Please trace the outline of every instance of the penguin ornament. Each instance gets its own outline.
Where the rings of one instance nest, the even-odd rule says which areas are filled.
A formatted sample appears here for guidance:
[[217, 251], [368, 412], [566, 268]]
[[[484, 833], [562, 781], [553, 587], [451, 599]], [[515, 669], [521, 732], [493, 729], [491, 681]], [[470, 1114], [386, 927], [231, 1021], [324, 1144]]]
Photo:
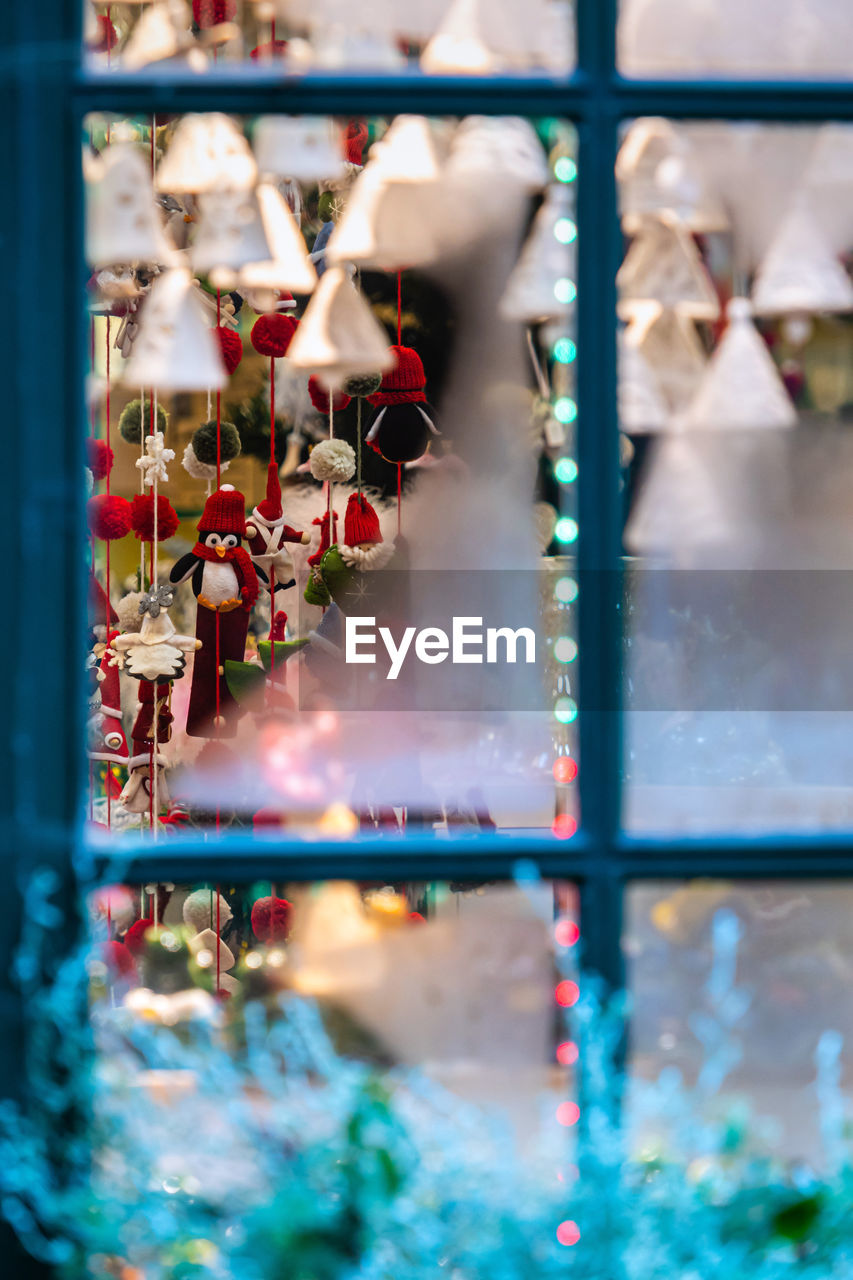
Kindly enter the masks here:
[[414, 349], [393, 344], [389, 349], [395, 360], [395, 367], [384, 375], [379, 390], [366, 398], [377, 411], [370, 425], [365, 441], [387, 461], [398, 466], [419, 459], [427, 450], [432, 436], [440, 434], [426, 411], [425, 374], [421, 359]]
[[196, 638], [202, 643], [194, 661], [186, 730], [188, 735], [206, 738], [235, 736], [239, 709], [228, 688], [224, 675], [226, 660], [244, 660], [250, 610], [259, 595], [258, 573], [266, 581], [266, 573], [256, 568], [241, 541], [246, 535], [244, 495], [229, 485], [224, 485], [208, 498], [198, 525], [199, 540], [190, 552], [179, 559], [171, 569], [170, 580], [176, 584], [190, 580], [197, 603]]

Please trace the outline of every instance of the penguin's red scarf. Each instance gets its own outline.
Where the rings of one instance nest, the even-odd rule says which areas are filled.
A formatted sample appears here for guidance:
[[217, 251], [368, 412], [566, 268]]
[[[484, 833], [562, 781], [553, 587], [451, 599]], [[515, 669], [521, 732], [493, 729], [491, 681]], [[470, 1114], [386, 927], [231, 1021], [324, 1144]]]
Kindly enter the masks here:
[[241, 591], [242, 607], [248, 612], [259, 596], [259, 584], [254, 565], [247, 551], [241, 547], [228, 548], [224, 556], [218, 555], [216, 549], [198, 541], [193, 548], [192, 554], [198, 558], [210, 563], [232, 563]]

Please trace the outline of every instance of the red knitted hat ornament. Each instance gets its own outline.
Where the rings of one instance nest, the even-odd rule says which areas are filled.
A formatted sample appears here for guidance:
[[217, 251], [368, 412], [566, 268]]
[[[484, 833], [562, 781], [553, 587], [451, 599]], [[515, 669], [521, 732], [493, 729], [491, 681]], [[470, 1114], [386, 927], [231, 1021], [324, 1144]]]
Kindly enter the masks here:
[[285, 56], [288, 46], [288, 41], [280, 39], [275, 40], [262, 43], [250, 51], [250, 57], [253, 61], [266, 60], [272, 58], [279, 58]]
[[281, 488], [278, 475], [278, 469], [274, 461], [268, 464], [266, 491], [266, 496], [256, 507], [257, 514], [262, 519], [271, 523], [279, 521], [283, 515]]
[[106, 15], [96, 15], [97, 35], [89, 44], [93, 52], [105, 53], [115, 48], [119, 40], [117, 29]]
[[133, 956], [125, 944], [114, 940], [110, 940], [102, 943], [102, 954], [104, 962], [107, 966], [112, 978], [127, 978], [134, 977], [136, 973], [136, 968]]
[[154, 927], [154, 922], [152, 918], [141, 918], [129, 927], [125, 935], [124, 941], [126, 947], [134, 957], [141, 955], [145, 949], [145, 935], [147, 930]]
[[363, 495], [352, 493], [349, 498], [345, 516], [344, 535], [344, 543], [348, 546], [357, 546], [363, 544], [380, 544], [383, 539], [377, 514], [372, 506]]
[[201, 28], [209, 28], [221, 23], [233, 21], [237, 10], [236, 0], [192, 0], [192, 9], [194, 22]]
[[260, 942], [268, 944], [286, 941], [290, 926], [292, 906], [288, 900], [276, 897], [263, 897], [256, 900], [252, 907], [251, 922], [253, 932]]
[[351, 397], [341, 390], [336, 390], [332, 397], [316, 377], [311, 376], [308, 385], [309, 394], [312, 404], [317, 411], [325, 415], [329, 414], [331, 403], [336, 413], [346, 409], [350, 402]]
[[259, 316], [252, 329], [250, 337], [254, 349], [262, 355], [274, 357], [283, 357], [286, 353], [298, 326], [296, 321], [293, 317], [275, 313]]
[[238, 333], [221, 325], [213, 331], [218, 341], [223, 360], [228, 374], [232, 375], [241, 362], [243, 355], [243, 343]]
[[207, 499], [202, 515], [196, 527], [200, 533], [212, 532], [237, 534], [241, 537], [245, 536], [245, 500], [243, 494], [231, 486], [223, 486]]
[[[152, 543], [155, 537], [154, 518], [154, 494], [135, 494], [131, 506], [131, 526], [138, 539], [145, 543]], [[156, 535], [158, 543], [173, 537], [179, 525], [179, 517], [167, 497], [158, 494], [157, 503], [157, 522]]]
[[380, 389], [368, 397], [369, 403], [375, 407], [414, 402], [426, 402], [425, 388], [426, 378], [422, 362], [416, 351], [409, 347], [393, 345], [388, 349], [394, 355], [396, 363], [394, 368], [384, 375]]
[[349, 163], [361, 166], [363, 162], [363, 150], [368, 141], [369, 133], [366, 124], [360, 121], [353, 120], [347, 125], [345, 137], [346, 158]]
[[94, 536], [105, 541], [121, 540], [129, 531], [131, 526], [131, 503], [126, 499], [116, 495], [99, 495], [89, 499], [87, 506], [87, 519], [89, 527]]
[[85, 442], [87, 464], [92, 473], [94, 480], [98, 481], [104, 479], [111, 470], [114, 459], [113, 450], [107, 445], [105, 441], [88, 438]]

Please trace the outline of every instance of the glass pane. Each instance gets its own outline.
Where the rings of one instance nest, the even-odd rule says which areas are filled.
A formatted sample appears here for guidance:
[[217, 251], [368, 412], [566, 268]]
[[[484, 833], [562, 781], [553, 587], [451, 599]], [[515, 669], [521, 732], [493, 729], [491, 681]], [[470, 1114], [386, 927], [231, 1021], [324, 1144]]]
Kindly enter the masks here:
[[847, 51], [853, 34], [853, 18], [847, 5], [828, 0], [718, 0], [621, 0], [618, 39], [619, 69], [628, 76], [688, 78], [697, 74], [711, 77], [812, 78], [847, 79], [851, 67]]
[[626, 739], [627, 823], [631, 830], [662, 833], [849, 829], [853, 818], [849, 747], [850, 717], [845, 586], [853, 548], [850, 518], [853, 288], [848, 267], [853, 238], [853, 192], [845, 159], [853, 138], [848, 126], [799, 127], [642, 119], [627, 129], [617, 167], [626, 251], [619, 277], [621, 341], [620, 415], [626, 442]]
[[715, 1133], [721, 1142], [729, 1125], [731, 1170], [764, 1154], [783, 1160], [787, 1168], [834, 1165], [843, 1130], [843, 1108], [833, 1116], [832, 1109], [851, 1080], [850, 1036], [853, 1031], [853, 1004], [849, 993], [850, 925], [853, 890], [848, 884], [806, 881], [747, 883], [654, 883], [632, 886], [628, 895], [624, 944], [632, 1002], [629, 1069], [631, 1088], [629, 1112], [632, 1149], [667, 1161], [678, 1152], [689, 1159], [713, 1149]]
[[[91, 315], [90, 474], [92, 697], [89, 818], [107, 829], [253, 825], [328, 836], [456, 830], [575, 833], [576, 713], [574, 437], [575, 132], [559, 120], [397, 120], [270, 117], [244, 121], [213, 115], [124, 120], [90, 116], [86, 140]], [[342, 139], [355, 128], [365, 143], [363, 170], [343, 163]]]
[[[576, 1054], [567, 1023], [578, 992], [573, 961], [579, 935], [574, 888], [537, 882], [526, 885], [334, 883], [303, 885], [110, 887], [90, 897], [89, 1000], [97, 1069], [74, 1075], [91, 1115], [83, 1174], [100, 1212], [66, 1220], [60, 1230], [84, 1256], [99, 1255], [104, 1273], [137, 1267], [146, 1275], [182, 1274], [185, 1261], [221, 1274], [309, 1275], [334, 1280], [350, 1272], [414, 1278], [446, 1268], [484, 1276], [496, 1258], [509, 1276], [553, 1276], [578, 1130], [573, 1065]], [[35, 1212], [55, 1210], [45, 1183], [35, 1194]], [[64, 1051], [75, 1069], [82, 1049], [76, 1041]]]
[[293, 76], [308, 72], [357, 71], [376, 75], [424, 72], [430, 75], [567, 75], [574, 63], [574, 0], [501, 0], [500, 6], [479, 0], [373, 0], [355, 7], [336, 0], [191, 0], [160, 0], [146, 5], [142, 0], [118, 0], [111, 4], [84, 0], [85, 57], [90, 69], [110, 73], [133, 72], [154, 67], [158, 72], [210, 74], [242, 67]]

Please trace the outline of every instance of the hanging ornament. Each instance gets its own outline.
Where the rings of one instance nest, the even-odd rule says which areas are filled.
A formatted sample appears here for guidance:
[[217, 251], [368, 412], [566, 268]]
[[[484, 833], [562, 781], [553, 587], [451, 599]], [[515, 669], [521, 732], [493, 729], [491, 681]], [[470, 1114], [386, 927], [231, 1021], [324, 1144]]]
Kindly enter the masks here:
[[125, 70], [138, 70], [152, 64], [174, 59], [184, 59], [191, 71], [204, 71], [207, 67], [207, 58], [191, 34], [191, 13], [184, 0], [157, 0], [141, 14], [132, 31], [122, 53], [122, 65]]
[[255, 192], [226, 190], [208, 192], [199, 197], [200, 218], [197, 236], [190, 252], [194, 271], [209, 275], [212, 284], [220, 290], [253, 289], [290, 290], [301, 293], [310, 293], [318, 280], [300, 231], [290, 210], [278, 191], [269, 184], [259, 184]]
[[179, 527], [180, 519], [166, 496], [157, 494], [156, 502], [153, 494], [135, 494], [131, 504], [131, 526], [139, 541], [147, 543], [165, 541], [171, 538]]
[[161, 391], [204, 390], [223, 387], [228, 381], [218, 342], [205, 321], [204, 313], [195, 295], [189, 270], [174, 268], [157, 277], [145, 302], [132, 354], [123, 371], [122, 380], [125, 385], [152, 387]]
[[159, 606], [155, 617], [148, 607], [144, 614], [140, 630], [119, 635], [113, 643], [118, 652], [124, 655], [124, 670], [136, 679], [147, 681], [171, 681], [183, 676], [187, 655], [201, 648], [197, 638], [178, 634], [175, 627], [165, 610]]
[[340, 129], [330, 117], [315, 117], [261, 116], [256, 121], [253, 134], [253, 145], [260, 173], [275, 177], [285, 177], [309, 184], [342, 176], [345, 170], [345, 164]]
[[287, 356], [294, 367], [316, 373], [328, 388], [339, 386], [350, 375], [388, 369], [394, 361], [387, 348], [385, 333], [375, 318], [369, 306], [340, 267], [333, 267], [326, 271], [310, 301]]
[[619, 423], [621, 431], [632, 434], [652, 433], [666, 430], [669, 422], [669, 415], [654, 373], [636, 342], [627, 331], [619, 334], [619, 356], [618, 389]]
[[155, 189], [173, 194], [200, 194], [218, 190], [235, 191], [248, 191], [256, 184], [257, 166], [250, 148], [242, 133], [230, 117], [221, 113], [186, 114], [180, 120], [165, 156], [155, 173]]
[[250, 337], [253, 347], [260, 354], [274, 359], [285, 357], [298, 327], [297, 321], [291, 316], [274, 313], [260, 316], [252, 328]]
[[667, 215], [644, 222], [617, 275], [619, 294], [618, 315], [623, 319], [630, 319], [637, 303], [655, 301], [666, 307], [676, 308], [683, 314], [698, 319], [713, 321], [720, 316], [720, 304], [709, 274], [689, 233], [679, 221]]
[[628, 131], [618, 154], [616, 168], [623, 230], [631, 236], [641, 230], [646, 217], [670, 213], [692, 232], [701, 233], [724, 231], [729, 227], [728, 218], [720, 202], [709, 191], [699, 163], [684, 132], [670, 121], [660, 118], [643, 118], [634, 122]]
[[384, 567], [392, 557], [395, 549], [394, 541], [384, 542], [378, 515], [373, 507], [362, 494], [354, 493], [349, 496], [344, 523], [344, 539], [339, 548], [342, 560], [348, 569], [373, 570]]
[[830, 248], [839, 253], [848, 251], [853, 241], [853, 127], [849, 124], [826, 124], [819, 129], [803, 177], [804, 187], [813, 197], [811, 206], [829, 242]]
[[165, 447], [165, 438], [162, 431], [156, 431], [152, 434], [146, 435], [144, 452], [142, 456], [136, 460], [135, 467], [140, 470], [143, 486], [148, 487], [154, 486], [155, 480], [167, 483], [169, 478], [165, 465], [176, 457], [174, 451]]
[[399, 466], [420, 457], [426, 452], [432, 436], [440, 434], [423, 407], [427, 403], [425, 393], [426, 377], [421, 359], [412, 348], [396, 345], [389, 348], [394, 367], [383, 376], [380, 389], [366, 398], [377, 411], [369, 427], [365, 441], [387, 461]]
[[631, 320], [625, 331], [627, 341], [639, 351], [650, 370], [668, 411], [675, 414], [684, 408], [694, 394], [707, 364], [707, 357], [692, 320], [676, 311], [652, 302], [634, 306]]
[[746, 298], [734, 298], [727, 305], [728, 325], [710, 361], [693, 398], [675, 424], [680, 431], [758, 430], [791, 428], [797, 425], [797, 414], [774, 362], [751, 319], [751, 306]]
[[[99, 665], [99, 682], [100, 704], [95, 731], [96, 735], [90, 742], [87, 753], [90, 760], [122, 765], [128, 761], [128, 746], [123, 727], [120, 695], [119, 654], [112, 648], [107, 646]], [[113, 632], [108, 637], [109, 645], [116, 637], [117, 633]]]
[[816, 313], [841, 313], [853, 311], [853, 284], [844, 268], [827, 242], [823, 232], [808, 206], [797, 200], [780, 226], [760, 266], [753, 285], [752, 296], [753, 311], [759, 315], [786, 316], [795, 321], [806, 321], [800, 325], [803, 343], [811, 331], [810, 315]]
[[576, 234], [569, 213], [569, 194], [564, 184], [555, 184], [549, 190], [507, 284], [500, 306], [500, 312], [506, 318], [528, 324], [535, 324], [549, 319], [565, 322], [575, 295], [574, 277], [576, 273]]
[[705, 457], [704, 440], [696, 436], [666, 433], [655, 441], [625, 531], [625, 546], [634, 554], [689, 558], [699, 551], [730, 544], [734, 525], [731, 499]]
[[131, 529], [131, 503], [121, 496], [104, 494], [89, 498], [87, 505], [87, 519], [90, 530], [95, 537], [108, 542], [122, 539]]
[[250, 611], [259, 594], [258, 576], [249, 554], [240, 544], [246, 533], [244, 496], [230, 485], [223, 485], [207, 499], [198, 527], [200, 538], [191, 552], [181, 557], [172, 568], [170, 580], [174, 585], [190, 579], [197, 602], [196, 636], [201, 646], [194, 663], [186, 731], [189, 736], [207, 737], [234, 737], [239, 709], [228, 689], [224, 676], [225, 661], [243, 662]]
[[482, 0], [453, 0], [439, 26], [421, 54], [420, 64], [423, 71], [432, 74], [489, 75], [501, 70], [506, 61], [497, 54], [487, 41], [491, 23], [499, 11], [499, 1], [486, 7]]
[[176, 252], [167, 240], [155, 201], [149, 168], [140, 150], [129, 143], [118, 143], [106, 149], [99, 178], [91, 187], [87, 201], [86, 256], [93, 268], [141, 264], [172, 265], [176, 260]]
[[345, 483], [355, 474], [356, 466], [355, 454], [349, 442], [339, 439], [330, 439], [318, 443], [311, 451], [309, 462], [311, 474], [320, 482], [334, 484]]
[[265, 498], [256, 505], [246, 526], [246, 534], [252, 559], [256, 566], [265, 571], [270, 580], [282, 586], [289, 581], [293, 565], [285, 544], [309, 545], [311, 535], [286, 524], [283, 509], [281, 487], [275, 462], [269, 462]]

